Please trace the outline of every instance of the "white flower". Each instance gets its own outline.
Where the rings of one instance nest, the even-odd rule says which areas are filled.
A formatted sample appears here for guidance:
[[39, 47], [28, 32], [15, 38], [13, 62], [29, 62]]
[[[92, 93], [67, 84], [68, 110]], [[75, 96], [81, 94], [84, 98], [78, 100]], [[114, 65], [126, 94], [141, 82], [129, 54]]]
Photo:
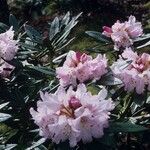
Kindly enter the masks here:
[[31, 115], [40, 129], [40, 135], [50, 139], [57, 144], [64, 141], [69, 140], [70, 146], [72, 147], [76, 146], [81, 139], [84, 143], [91, 142], [93, 138], [98, 138], [102, 137], [104, 133], [103, 130], [108, 127], [109, 112], [114, 108], [114, 104], [110, 99], [106, 100], [107, 92], [105, 88], [100, 91], [98, 95], [93, 95], [89, 92], [87, 90], [84, 84], [79, 84], [76, 91], [74, 91], [71, 86], [67, 91], [62, 87], [59, 87], [57, 91], [53, 94], [44, 93], [46, 94], [41, 93], [41, 97], [42, 101], [37, 102], [37, 112], [32, 107], [30, 110]]

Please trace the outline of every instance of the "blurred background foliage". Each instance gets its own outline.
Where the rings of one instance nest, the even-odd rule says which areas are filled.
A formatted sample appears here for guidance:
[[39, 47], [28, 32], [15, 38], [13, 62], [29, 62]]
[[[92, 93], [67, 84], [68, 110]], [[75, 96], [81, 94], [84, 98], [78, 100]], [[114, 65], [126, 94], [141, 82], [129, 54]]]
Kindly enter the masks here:
[[148, 0], [135, 0], [137, 1], [129, 0], [23, 0], [25, 1], [19, 0], [7, 0], [9, 11], [19, 18], [23, 21], [27, 21], [33, 25], [38, 27], [41, 30], [46, 31], [47, 27], [45, 23], [50, 20], [51, 20], [57, 15], [61, 16], [67, 12], [68, 11], [69, 11], [74, 14], [78, 14], [79, 12], [83, 12], [82, 18], [80, 22], [77, 27], [76, 27], [72, 33], [72, 37], [76, 36], [76, 40], [67, 48], [72, 49], [78, 49], [82, 50], [87, 48], [90, 46], [95, 46], [96, 43], [91, 39], [87, 38], [84, 33], [85, 30], [95, 30], [100, 31], [102, 26], [105, 25], [111, 25], [116, 19], [120, 19], [125, 20], [127, 16], [132, 15], [130, 14], [135, 15], [138, 20], [142, 22], [147, 32], [150, 30], [150, 1]]

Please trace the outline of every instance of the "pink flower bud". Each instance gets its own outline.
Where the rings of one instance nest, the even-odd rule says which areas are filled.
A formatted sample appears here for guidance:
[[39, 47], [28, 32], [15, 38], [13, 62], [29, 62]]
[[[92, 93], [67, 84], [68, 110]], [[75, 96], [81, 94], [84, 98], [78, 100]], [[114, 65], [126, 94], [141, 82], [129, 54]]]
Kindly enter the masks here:
[[79, 100], [75, 97], [71, 97], [71, 99], [69, 101], [69, 107], [73, 109], [76, 109], [82, 106]]

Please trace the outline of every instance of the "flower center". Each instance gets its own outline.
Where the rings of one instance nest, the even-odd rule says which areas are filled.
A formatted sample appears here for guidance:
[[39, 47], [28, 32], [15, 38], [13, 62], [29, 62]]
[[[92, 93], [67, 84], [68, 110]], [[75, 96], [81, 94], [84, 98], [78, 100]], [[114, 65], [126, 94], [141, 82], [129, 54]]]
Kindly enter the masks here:
[[87, 61], [87, 55], [85, 53], [77, 52], [76, 53], [76, 59], [74, 59], [76, 60], [72, 59], [72, 63], [71, 63], [70, 67], [74, 67], [73, 68], [77, 67], [79, 63], [83, 63], [82, 64]]
[[75, 110], [76, 109], [82, 106], [79, 100], [80, 99], [78, 99], [75, 97], [71, 97], [71, 99], [69, 101], [69, 107]]
[[71, 97], [69, 101], [69, 106], [67, 107], [64, 106], [64, 104], [60, 110], [60, 115], [64, 115], [68, 117], [75, 118], [74, 113], [74, 111], [78, 108], [82, 106], [79, 100], [75, 97]]
[[144, 62], [142, 58], [139, 58], [136, 62], [136, 64], [133, 64], [133, 66], [136, 70], [137, 68], [137, 71], [142, 72], [148, 69], [149, 67], [150, 69], [150, 60], [145, 61]]
[[72, 110], [72, 109], [68, 107], [62, 106], [62, 108], [60, 110], [60, 114], [58, 115], [64, 115], [68, 117], [74, 118], [74, 110]]

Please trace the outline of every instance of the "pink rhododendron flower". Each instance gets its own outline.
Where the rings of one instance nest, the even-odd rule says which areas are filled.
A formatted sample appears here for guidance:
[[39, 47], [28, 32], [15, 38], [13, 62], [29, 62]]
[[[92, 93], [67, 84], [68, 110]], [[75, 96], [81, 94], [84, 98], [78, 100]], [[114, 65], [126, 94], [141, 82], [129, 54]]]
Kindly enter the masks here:
[[60, 80], [60, 84], [63, 86], [72, 85], [76, 86], [78, 81], [79, 82], [82, 83], [88, 80], [94, 79], [96, 80], [100, 79], [102, 75], [104, 75], [107, 71], [107, 61], [106, 57], [99, 54], [96, 58], [93, 59], [92, 57], [84, 53], [74, 52], [75, 51], [70, 51], [67, 56], [65, 61], [62, 67], [60, 67], [56, 68], [57, 79], [58, 77]]
[[[126, 49], [122, 54], [119, 60], [112, 65], [114, 66], [112, 66], [114, 74], [123, 81], [125, 88], [126, 91], [132, 91], [135, 89], [138, 94], [144, 93], [143, 92], [146, 86], [148, 86], [148, 90], [150, 90], [150, 55], [146, 53], [139, 55], [135, 52], [133, 52], [131, 48], [126, 48]], [[122, 61], [123, 62], [126, 60], [131, 60], [132, 62], [127, 67], [123, 68], [119, 67], [119, 63], [120, 65]]]
[[142, 35], [143, 33], [142, 25], [141, 22], [136, 22], [136, 18], [134, 16], [130, 16], [128, 21], [126, 22], [125, 23], [125, 29], [127, 32], [130, 38], [131, 37], [133, 39], [138, 37]]
[[13, 41], [14, 35], [14, 31], [12, 30], [12, 26], [9, 30], [4, 33], [0, 34], [0, 75], [3, 77], [8, 77], [13, 69], [15, 68], [6, 62], [5, 61], [5, 60], [8, 61], [12, 60], [14, 57], [18, 49], [18, 44], [17, 46], [18, 41], [14, 40]]
[[31, 107], [30, 112], [35, 122], [40, 128], [40, 135], [50, 139], [57, 144], [64, 141], [69, 140], [70, 146], [72, 147], [76, 146], [78, 142], [82, 140], [84, 143], [91, 142], [93, 138], [99, 138], [103, 136], [104, 132], [103, 130], [108, 127], [108, 122], [110, 111], [114, 109], [114, 105], [110, 98], [106, 101], [107, 91], [104, 87], [97, 95], [93, 95], [87, 91], [85, 84], [79, 84], [76, 91], [74, 91], [71, 86], [67, 91], [62, 87], [59, 87], [57, 91], [53, 94], [44, 93], [40, 93], [42, 101], [38, 101], [37, 106], [37, 112]]
[[12, 26], [9, 30], [4, 33], [0, 34], [0, 57], [1, 57], [6, 60], [8, 60], [8, 61], [13, 59], [18, 49], [17, 43], [19, 42], [17, 40], [13, 40], [14, 36], [14, 31], [12, 30]]
[[125, 47], [130, 47], [133, 43], [133, 39], [134, 39], [142, 35], [143, 33], [142, 24], [140, 22], [136, 22], [136, 18], [134, 16], [130, 16], [128, 20], [123, 23], [122, 23], [119, 21], [116, 22], [111, 28], [106, 26], [103, 27], [103, 34], [106, 36], [111, 38], [114, 43], [115, 43], [114, 47], [117, 51], [120, 47], [127, 48]]

